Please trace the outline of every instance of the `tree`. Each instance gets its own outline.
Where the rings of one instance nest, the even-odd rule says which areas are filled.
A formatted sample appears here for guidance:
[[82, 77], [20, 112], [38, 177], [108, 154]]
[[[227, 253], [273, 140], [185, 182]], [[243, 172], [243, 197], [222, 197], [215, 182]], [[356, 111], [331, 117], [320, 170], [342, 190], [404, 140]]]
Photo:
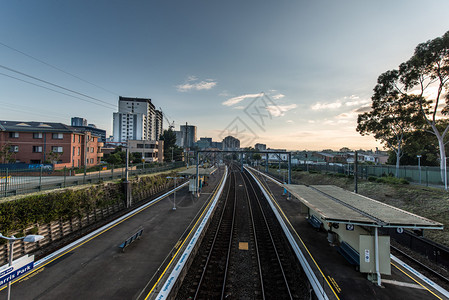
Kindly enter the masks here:
[[357, 121], [358, 125], [356, 130], [362, 135], [369, 134], [373, 134], [376, 139], [379, 140], [395, 153], [396, 161], [396, 178], [399, 174], [400, 160], [403, 154], [402, 149], [403, 142], [406, 134], [413, 131], [416, 127], [422, 125], [422, 117], [419, 110], [415, 104], [415, 100], [416, 96], [410, 95], [402, 95], [398, 93], [389, 93], [385, 94], [381, 92], [385, 89], [385, 85], [389, 85], [389, 79], [391, 74], [382, 74], [378, 79], [378, 83], [374, 89], [375, 93], [372, 97], [372, 102], [371, 111], [359, 115]]
[[0, 159], [1, 163], [8, 163], [16, 161], [11, 157], [13, 156], [13, 152], [11, 150], [11, 145], [8, 143], [6, 143], [0, 147]]
[[[428, 126], [429, 130], [437, 139], [439, 151], [441, 176], [447, 190], [446, 157], [444, 139], [449, 130], [449, 125], [439, 129], [438, 122], [449, 114], [449, 108], [447, 104], [449, 101], [449, 96], [447, 92], [449, 76], [449, 31], [442, 36], [418, 45], [415, 49], [413, 56], [407, 62], [400, 64], [399, 70], [395, 70], [384, 73], [386, 84], [378, 92], [384, 97], [391, 95], [416, 95], [415, 100], [415, 104], [420, 110]], [[442, 103], [445, 98], [446, 103]]]
[[182, 155], [183, 149], [180, 147], [176, 145], [176, 135], [173, 130], [170, 128], [168, 130], [164, 130], [163, 134], [160, 136], [160, 140], [164, 140], [164, 161], [172, 161], [172, 152], [173, 154], [173, 160], [178, 161], [182, 160]]
[[258, 164], [258, 163], [262, 158], [260, 153], [256, 153], [252, 155], [252, 157], [256, 162], [257, 166]]
[[60, 159], [60, 157], [64, 154], [61, 152], [55, 152], [51, 150], [51, 151], [46, 154], [46, 159], [44, 163], [55, 164], [57, 164]]
[[[402, 83], [406, 91], [410, 91], [417, 90], [420, 96], [418, 104], [427, 123], [430, 127], [438, 142], [440, 158], [440, 168], [443, 180], [447, 190], [446, 156], [444, 139], [449, 129], [449, 125], [439, 130], [438, 125], [439, 119], [448, 115], [449, 111], [447, 104], [449, 100], [449, 95], [447, 92], [449, 76], [449, 31], [442, 36], [418, 45], [415, 50], [414, 55], [405, 63], [401, 64], [399, 69]], [[433, 88], [436, 88], [436, 94], [430, 95], [429, 94]], [[426, 111], [424, 108], [426, 104], [430, 105], [431, 109]], [[445, 94], [446, 103], [442, 103], [444, 92]]]

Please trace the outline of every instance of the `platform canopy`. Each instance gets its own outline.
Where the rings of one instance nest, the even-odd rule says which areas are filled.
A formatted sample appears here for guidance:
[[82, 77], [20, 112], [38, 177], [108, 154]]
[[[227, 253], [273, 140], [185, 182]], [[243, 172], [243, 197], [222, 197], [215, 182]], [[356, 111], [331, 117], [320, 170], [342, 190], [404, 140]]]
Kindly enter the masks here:
[[[199, 176], [209, 176], [216, 171], [216, 168], [198, 168], [198, 172]], [[186, 176], [196, 176], [197, 172], [197, 170], [194, 166], [193, 168], [189, 168], [185, 170], [178, 172], [179, 175]]]
[[328, 185], [315, 185], [311, 186], [288, 184], [283, 185], [292, 195], [298, 199], [305, 205], [319, 214], [322, 219], [328, 222], [352, 224], [364, 226], [389, 227], [395, 227], [421, 229], [443, 229], [443, 224], [428, 219], [358, 194], [343, 189], [336, 186]]

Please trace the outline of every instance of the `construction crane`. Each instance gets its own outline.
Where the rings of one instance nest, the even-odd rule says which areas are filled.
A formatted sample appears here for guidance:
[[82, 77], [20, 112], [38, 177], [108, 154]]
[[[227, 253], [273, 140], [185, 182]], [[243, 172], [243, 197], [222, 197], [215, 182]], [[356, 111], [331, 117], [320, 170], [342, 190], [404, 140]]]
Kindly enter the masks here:
[[167, 116], [163, 111], [161, 107], [159, 107], [159, 109], [167, 122], [169, 126], [169, 131], [170, 129], [173, 130], [175, 126], [175, 122], [173, 120], [171, 123]]

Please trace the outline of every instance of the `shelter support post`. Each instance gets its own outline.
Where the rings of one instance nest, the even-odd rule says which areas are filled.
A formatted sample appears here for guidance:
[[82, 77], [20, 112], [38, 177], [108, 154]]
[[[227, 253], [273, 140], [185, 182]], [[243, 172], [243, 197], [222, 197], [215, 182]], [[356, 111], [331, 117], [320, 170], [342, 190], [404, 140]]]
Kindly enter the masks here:
[[375, 264], [377, 279], [377, 285], [380, 286], [381, 286], [381, 276], [379, 266], [379, 246], [378, 231], [378, 227], [375, 227]]
[[268, 165], [269, 157], [268, 153], [266, 153], [266, 172], [268, 175]]
[[195, 183], [196, 187], [195, 190], [196, 196], [199, 197], [199, 152], [197, 152], [196, 159], [196, 179]]
[[[288, 184], [291, 184], [291, 153], [288, 153]], [[291, 199], [291, 194], [292, 193], [288, 192], [288, 199]]]

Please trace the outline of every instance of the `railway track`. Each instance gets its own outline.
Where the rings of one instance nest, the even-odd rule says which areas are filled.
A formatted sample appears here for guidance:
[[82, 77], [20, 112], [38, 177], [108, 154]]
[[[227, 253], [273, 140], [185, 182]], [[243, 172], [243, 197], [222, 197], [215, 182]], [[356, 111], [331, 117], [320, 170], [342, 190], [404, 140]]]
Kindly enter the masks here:
[[305, 276], [284, 236], [282, 231], [260, 190], [256, 189], [250, 177], [235, 166], [231, 166], [230, 178], [226, 194], [220, 201], [216, 211], [198, 252], [177, 294], [177, 299], [223, 299], [227, 298], [252, 299], [309, 299], [309, 294]]

